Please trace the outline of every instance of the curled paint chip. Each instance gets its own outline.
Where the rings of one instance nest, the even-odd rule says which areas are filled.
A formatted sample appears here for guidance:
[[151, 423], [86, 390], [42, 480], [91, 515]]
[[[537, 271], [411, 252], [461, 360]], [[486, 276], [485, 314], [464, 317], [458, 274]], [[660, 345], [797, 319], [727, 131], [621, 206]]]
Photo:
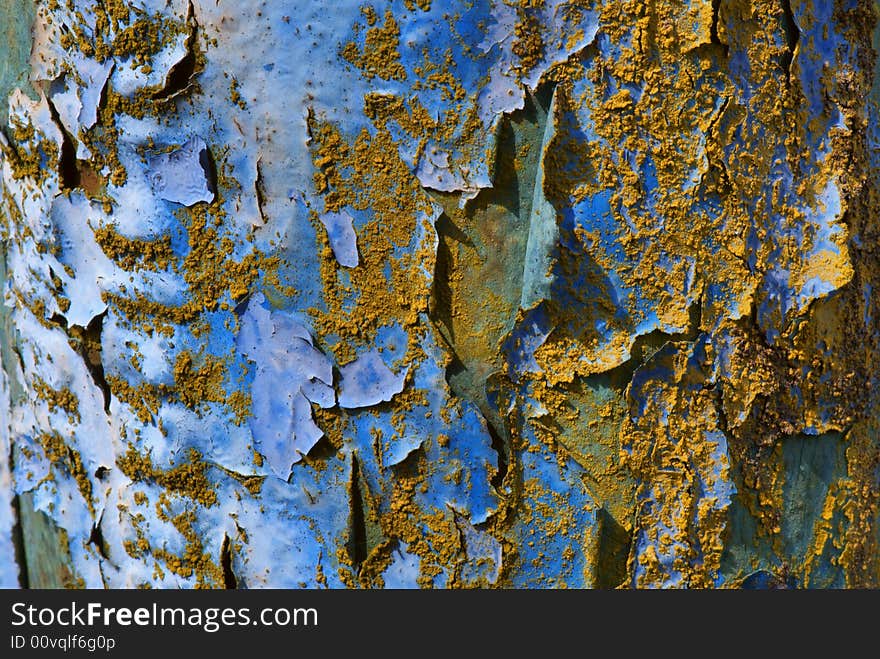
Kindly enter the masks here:
[[324, 434], [313, 421], [311, 403], [327, 408], [335, 405], [335, 394], [332, 388], [332, 363], [319, 351], [313, 347], [308, 330], [287, 314], [268, 310], [263, 305], [264, 297], [258, 293], [252, 300], [242, 318], [241, 330], [237, 338], [238, 349], [250, 360], [256, 363], [256, 372], [252, 387], [252, 413], [249, 424], [253, 436], [274, 472], [284, 480], [289, 476], [292, 464], [300, 461]]
[[462, 567], [462, 579], [469, 583], [479, 584], [482, 579], [492, 585], [499, 579], [502, 562], [502, 547], [499, 541], [490, 534], [475, 527], [463, 516], [455, 513], [455, 522], [465, 549], [467, 560]]
[[84, 58], [78, 63], [77, 70], [78, 75], [84, 80], [85, 84], [80, 87], [79, 92], [81, 107], [78, 117], [79, 124], [85, 128], [91, 128], [97, 122], [98, 108], [103, 90], [114, 66], [114, 62], [108, 61], [100, 63], [90, 59]]
[[403, 390], [404, 384], [409, 368], [404, 369], [399, 375], [395, 375], [384, 362], [377, 349], [360, 356], [354, 361], [340, 368], [341, 379], [340, 384], [339, 405], [344, 408], [355, 408], [366, 407], [389, 401], [397, 394]]
[[89, 203], [82, 194], [75, 193], [57, 197], [53, 200], [49, 215], [55, 228], [56, 235], [62, 248], [60, 256], [62, 265], [75, 264], [76, 269], [69, 265], [75, 276], [69, 276], [64, 268], [58, 268], [58, 276], [66, 285], [65, 290], [71, 305], [62, 313], [70, 325], [88, 326], [92, 319], [104, 312], [107, 307], [101, 296], [101, 286], [111, 275], [113, 266], [96, 242], [88, 224]]
[[331, 248], [338, 263], [343, 266], [352, 268], [357, 266], [359, 262], [357, 247], [357, 237], [352, 225], [353, 219], [346, 211], [332, 212], [323, 214], [320, 218], [327, 232]]
[[413, 589], [418, 588], [418, 580], [420, 565], [420, 561], [418, 556], [409, 552], [407, 543], [401, 542], [391, 553], [391, 561], [383, 574], [383, 580], [386, 588], [393, 589]]
[[149, 179], [154, 192], [163, 199], [188, 206], [201, 202], [213, 202], [214, 196], [209, 179], [209, 161], [207, 147], [203, 140], [197, 136], [189, 139], [178, 149], [153, 156], [149, 161]]

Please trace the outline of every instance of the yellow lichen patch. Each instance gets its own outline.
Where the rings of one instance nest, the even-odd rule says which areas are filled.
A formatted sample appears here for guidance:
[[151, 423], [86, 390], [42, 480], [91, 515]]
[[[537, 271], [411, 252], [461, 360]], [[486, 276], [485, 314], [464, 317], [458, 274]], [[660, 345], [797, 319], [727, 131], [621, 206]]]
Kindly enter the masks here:
[[59, 146], [33, 127], [30, 123], [24, 124], [13, 118], [12, 123], [12, 136], [15, 144], [15, 148], [6, 145], [5, 141], [1, 143], [3, 155], [7, 157], [11, 167], [13, 180], [30, 179], [38, 186], [43, 184], [51, 173], [56, 170], [60, 154]]
[[79, 401], [76, 395], [67, 386], [60, 389], [51, 388], [42, 378], [37, 376], [34, 381], [34, 390], [38, 399], [46, 402], [49, 408], [50, 413], [60, 409], [67, 413], [71, 423], [80, 423], [79, 405]]
[[185, 280], [189, 286], [192, 299], [189, 303], [197, 308], [212, 311], [221, 305], [221, 299], [227, 293], [233, 300], [242, 298], [259, 275], [260, 268], [268, 269], [278, 264], [278, 257], [266, 257], [259, 250], [253, 249], [240, 260], [234, 258], [235, 243], [232, 238], [222, 236], [218, 229], [226, 217], [219, 199], [212, 204], [198, 203], [181, 216], [188, 231], [190, 251], [184, 259], [182, 266]]
[[774, 351], [765, 346], [758, 333], [743, 323], [723, 323], [722, 328], [725, 334], [732, 338], [736, 349], [730, 352], [727, 360], [726, 369], [730, 381], [736, 385], [722, 387], [722, 407], [727, 419], [728, 426], [732, 429], [738, 428], [746, 422], [753, 404], [759, 396], [781, 396], [781, 378], [788, 373], [788, 366], [779, 351]]
[[[133, 10], [118, 0], [99, 3], [94, 7], [95, 24], [90, 37], [80, 24], [74, 24], [71, 31], [61, 35], [60, 42], [65, 49], [77, 49], [84, 55], [102, 62], [111, 57], [122, 59], [131, 58], [133, 66], [145, 67], [147, 72], [154, 56], [171, 42], [173, 38], [184, 30], [184, 23], [179, 20], [165, 18], [158, 14], [148, 15], [141, 10]], [[131, 21], [132, 13], [137, 17]]]
[[147, 481], [156, 483], [168, 491], [190, 499], [208, 507], [218, 503], [214, 482], [208, 476], [208, 465], [203, 461], [200, 452], [191, 448], [188, 455], [190, 461], [165, 470], [154, 466], [150, 457], [140, 454], [134, 447], [130, 446], [125, 454], [117, 459], [117, 464], [124, 474], [133, 481], [138, 482]]
[[120, 267], [125, 270], [134, 271], [143, 269], [152, 271], [169, 269], [175, 262], [175, 258], [171, 245], [170, 237], [166, 236], [153, 240], [131, 239], [119, 233], [113, 225], [106, 225], [93, 230], [96, 241], [106, 255]]
[[237, 425], [241, 425], [252, 414], [252, 398], [251, 394], [240, 390], [236, 390], [227, 394], [224, 401], [223, 401], [232, 412], [235, 418], [234, 420]]
[[430, 11], [431, 5], [432, 0], [404, 0], [404, 4], [407, 9], [414, 12], [417, 6], [420, 9], [425, 12]]
[[248, 476], [223, 468], [221, 468], [224, 473], [238, 482], [252, 495], [256, 497], [260, 495], [265, 480], [265, 476]]
[[[338, 408], [332, 408], [326, 409], [316, 405], [312, 405], [312, 412], [315, 422], [321, 429], [332, 447], [337, 451], [343, 448], [344, 442], [344, 436], [343, 431], [345, 421]], [[262, 466], [263, 460], [262, 456], [255, 452], [255, 465]], [[309, 460], [309, 456], [305, 455], [303, 460]]]
[[[431, 90], [440, 89], [443, 100], [461, 102], [467, 98], [467, 92], [460, 82], [452, 72], [454, 68], [454, 61], [451, 49], [447, 49], [441, 62], [435, 62], [430, 60], [427, 54], [424, 54], [423, 63], [414, 67], [414, 74], [419, 77], [413, 83], [413, 89], [417, 91], [427, 89]], [[458, 126], [444, 120], [447, 135]], [[428, 114], [430, 122], [425, 124], [420, 132], [425, 135], [425, 129], [436, 123]], [[408, 99], [415, 109], [420, 107], [416, 99]], [[452, 111], [460, 117], [461, 105]]]
[[123, 378], [107, 374], [106, 380], [113, 395], [131, 408], [142, 423], [153, 423], [158, 412], [161, 397], [168, 394], [171, 390], [165, 385], [152, 385], [145, 382], [133, 387]]
[[48, 460], [54, 467], [64, 469], [76, 482], [79, 490], [91, 513], [95, 514], [94, 504], [92, 498], [92, 486], [80, 453], [66, 442], [63, 437], [56, 432], [43, 432], [38, 439]]
[[384, 588], [385, 584], [383, 574], [393, 561], [393, 551], [397, 546], [397, 542], [393, 540], [385, 540], [374, 548], [372, 552], [368, 555], [363, 564], [358, 572], [358, 585], [367, 588]]
[[201, 358], [201, 366], [196, 366], [192, 354], [186, 351], [178, 354], [174, 367], [175, 393], [182, 403], [193, 409], [200, 409], [203, 404], [208, 402], [223, 403], [226, 399], [226, 393], [223, 388], [222, 384], [226, 371], [224, 361], [212, 358]]
[[240, 84], [237, 79], [233, 78], [230, 83], [230, 88], [229, 86], [230, 93], [229, 97], [231, 102], [243, 110], [247, 110], [247, 104], [246, 102], [240, 93]]
[[188, 351], [182, 351], [176, 357], [173, 369], [174, 385], [143, 383], [133, 386], [121, 377], [110, 375], [106, 378], [112, 394], [131, 407], [142, 423], [155, 423], [162, 400], [178, 401], [198, 413], [202, 412], [208, 403], [222, 404], [234, 414], [236, 424], [240, 424], [250, 415], [252, 402], [249, 393], [237, 391], [227, 394], [224, 384], [227, 374], [227, 359], [202, 354], [194, 355]]
[[521, 72], [525, 74], [532, 70], [544, 57], [544, 45], [541, 22], [533, 15], [520, 8], [519, 12], [519, 19], [514, 28], [515, 39], [512, 46], [512, 52], [519, 58]]
[[400, 29], [390, 9], [385, 13], [383, 26], [375, 25], [377, 18], [372, 8], [368, 7], [364, 12], [370, 27], [367, 31], [362, 52], [354, 42], [347, 44], [342, 51], [341, 56], [360, 69], [365, 78], [370, 79], [377, 77], [386, 80], [406, 80], [406, 71], [400, 62], [399, 42], [400, 34]]
[[364, 130], [350, 147], [333, 127], [313, 121], [311, 126], [316, 186], [324, 192], [324, 211], [335, 212], [347, 207], [357, 210], [371, 209], [372, 217], [358, 233], [360, 264], [349, 272], [349, 284], [343, 286], [337, 276], [338, 268], [324, 236], [321, 254], [321, 270], [327, 311], [310, 310], [319, 335], [338, 335], [344, 341], [335, 349], [338, 361], [353, 357], [351, 346], [371, 343], [379, 326], [395, 323], [411, 328], [418, 324], [418, 314], [428, 309], [429, 286], [424, 272], [432, 269], [435, 256], [432, 245], [426, 240], [413, 251], [403, 251], [419, 234], [430, 235], [433, 230], [428, 219], [432, 212], [431, 203], [408, 168], [397, 155], [397, 147], [386, 130], [372, 136]]
[[160, 31], [162, 26], [157, 21], [146, 18], [140, 18], [129, 25], [115, 35], [110, 50], [115, 57], [131, 57], [134, 64], [142, 67], [147, 66], [151, 59], [162, 48], [162, 43]]
[[848, 445], [846, 451], [848, 478], [844, 485], [846, 496], [842, 509], [848, 523], [843, 536], [843, 546], [840, 556], [840, 562], [845, 572], [847, 586], [875, 588], [880, 581], [880, 549], [876, 527], [880, 522], [880, 486], [876, 476], [880, 467], [880, 446], [878, 442], [876, 415], [855, 425], [848, 435]]
[[150, 551], [153, 557], [164, 562], [168, 570], [177, 575], [184, 578], [196, 576], [196, 589], [213, 588], [222, 588], [224, 584], [222, 567], [213, 561], [209, 552], [205, 551], [203, 540], [194, 527], [196, 520], [196, 516], [194, 512], [187, 510], [172, 516], [163, 509], [170, 505], [166, 502], [159, 502], [160, 517], [170, 522], [186, 541], [183, 554], [179, 556], [168, 551], [164, 548], [152, 547]]

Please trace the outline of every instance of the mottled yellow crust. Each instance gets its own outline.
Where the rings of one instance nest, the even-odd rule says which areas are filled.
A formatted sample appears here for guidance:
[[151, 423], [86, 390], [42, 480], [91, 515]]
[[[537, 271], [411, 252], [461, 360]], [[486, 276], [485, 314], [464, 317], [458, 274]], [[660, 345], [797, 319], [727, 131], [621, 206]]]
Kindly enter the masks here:
[[[409, 370], [403, 391], [379, 406], [358, 412], [312, 405], [312, 416], [326, 438], [301, 463], [319, 475], [345, 457], [352, 519], [370, 530], [367, 547], [336, 546], [339, 580], [351, 587], [380, 587], [401, 543], [420, 560], [419, 584], [430, 588], [443, 573], [448, 587], [486, 586], [461, 576], [465, 544], [457, 510], [424, 508], [419, 497], [442, 466], [448, 482], [470, 488], [468, 471], [429, 463], [427, 453], [459, 441], [443, 433], [427, 438], [398, 465], [382, 465], [382, 456], [415, 431], [407, 422], [433, 393], [415, 387], [413, 374], [427, 359], [423, 345], [437, 342], [451, 395], [439, 416], [450, 423], [466, 400], [481, 411], [504, 458], [491, 484], [499, 506], [481, 528], [503, 545], [500, 585], [509, 586], [526, 553], [548, 537], [567, 539], [561, 558], [538, 553], [526, 567], [540, 585], [655, 586], [672, 570], [687, 587], [712, 587], [723, 566], [731, 518], [725, 507], [699, 494], [707, 474], [736, 484], [736, 503], [755, 523], [755, 542], [766, 543], [777, 557], [785, 554], [786, 442], [805, 433], [841, 433], [847, 472], [827, 486], [802, 565], [782, 565], [777, 576], [809, 587], [830, 554], [852, 588], [880, 585], [877, 404], [866, 387], [878, 370], [880, 339], [862, 319], [878, 275], [876, 221], [880, 196], [869, 160], [864, 102], [873, 84], [875, 54], [868, 47], [876, 18], [872, 4], [829, 3], [863, 60], [859, 68], [823, 72], [824, 112], [840, 107], [843, 121], [823, 139], [827, 157], [810, 160], [811, 136], [825, 129], [809, 113], [792, 45], [785, 36], [786, 4], [771, 0], [686, 3], [655, 0], [596, 2], [602, 34], [620, 51], [605, 55], [595, 43], [549, 68], [534, 93], [554, 98], [545, 148], [537, 128], [525, 144], [508, 135], [519, 114], [499, 119], [499, 146], [491, 151], [476, 96], [458, 79], [452, 49], [405, 68], [400, 16], [364, 4], [352, 41], [340, 44], [338, 53], [373, 89], [361, 99], [368, 126], [353, 136], [311, 107], [306, 121], [315, 192], [307, 211], [315, 233], [323, 304], [307, 310], [318, 346], [341, 368], [375, 345], [381, 329], [398, 324], [408, 337], [393, 371]], [[185, 326], [192, 344], [169, 355], [173, 382], [132, 384], [118, 374], [105, 377], [111, 395], [145, 425], [158, 425], [162, 402], [177, 403], [200, 415], [220, 407], [241, 427], [251, 414], [251, 395], [235, 389], [230, 372], [245, 380], [233, 350], [218, 356], [207, 349], [214, 315], [224, 311], [232, 335], [238, 329], [234, 309], [262, 286], [268, 299], [296, 297], [279, 273], [301, 266], [258, 246], [256, 231], [239, 238], [230, 200], [243, 190], [225, 156], [226, 145], [209, 145], [217, 169], [214, 200], [176, 209], [186, 250], [176, 256], [170, 235], [129, 238], [112, 222], [117, 193], [130, 179], [118, 153], [120, 116], [166, 121], [185, 106], [159, 83], [125, 97], [108, 82], [95, 126], [74, 136], [92, 155], [78, 165], [81, 189], [112, 221], [90, 229], [103, 253], [123, 272], [182, 277], [185, 302], [174, 306], [122, 287], [102, 297], [125, 328], [174, 340]], [[224, 585], [224, 574], [196, 530], [197, 510], [219, 504], [213, 472], [234, 480], [241, 496], [261, 497], [265, 478], [213, 467], [194, 449], [187, 462], [165, 468], [131, 444], [116, 465], [130, 480], [162, 489], [157, 500], [138, 490], [134, 507], [149, 505], [186, 540], [182, 555], [150, 544], [132, 511], [137, 536], [125, 545], [131, 557], [153, 556], [156, 568], [213, 588]], [[519, 309], [522, 267], [512, 283], [509, 258], [522, 265], [529, 214], [499, 192], [534, 183], [541, 168], [544, 196], [563, 225], [563, 211], [607, 192], [610, 236], [598, 221], [573, 228], [564, 249], [554, 250], [551, 274], [562, 288], [543, 303], [551, 331], [534, 355], [537, 369], [511, 377], [505, 341], [531, 310]], [[146, 75], [163, 47], [183, 38], [195, 64], [188, 91], [196, 94], [210, 39], [199, 35], [191, 15], [171, 20], [135, 10], [122, 0], [97, 2], [94, 34], [76, 27], [59, 44], [102, 62], [112, 57]], [[564, 496], [522, 470], [527, 451], [560, 467], [575, 463], [598, 516], [617, 533], [615, 555], [602, 548], [601, 529], [582, 529]], [[13, 123], [4, 153], [14, 179], [39, 188], [61, 169], [57, 142], [28, 125]], [[541, 64], [557, 39], [579, 44], [584, 33], [546, 36], [539, 17], [546, 0], [505, 0], [517, 15], [510, 42], [516, 76], [524, 78]], [[452, 145], [448, 171], [458, 175], [474, 160], [486, 160], [494, 188], [464, 195], [426, 190], [414, 170], [437, 144]], [[819, 280], [834, 293], [815, 299], [797, 313], [757, 320], [765, 275], [781, 262], [790, 268], [787, 283], [796, 292]], [[372, 429], [373, 458], [390, 476], [387, 492], [371, 492], [350, 441], [351, 419], [387, 417], [392, 431]], [[73, 477], [94, 516], [92, 485], [81, 458], [59, 433], [44, 433], [39, 441], [51, 465]], [[340, 267], [320, 217], [341, 211], [354, 216], [358, 266]], [[81, 423], [78, 396], [35, 377], [29, 387], [50, 412]], [[840, 191], [841, 212], [829, 237], [813, 229], [805, 209], [826, 212], [821, 200], [830, 182]], [[230, 112], [253, 110], [245, 79], [229, 75], [222, 92]], [[393, 94], [381, 84], [403, 82], [414, 92], [439, 90], [448, 110], [436, 115], [413, 95]], [[14, 298], [48, 329], [62, 325], [47, 304], [13, 288]], [[726, 72], [728, 50], [742, 48], [752, 88], [744, 94]], [[100, 364], [100, 346], [80, 328], [70, 327], [71, 344]], [[24, 240], [34, 236], [4, 189], [3, 212]], [[795, 204], [773, 182], [780, 159], [792, 169]], [[801, 236], [777, 240], [770, 216], [806, 228]], [[634, 388], [634, 374], [662, 360], [669, 373]], [[63, 314], [71, 305], [56, 274], [51, 295]], [[606, 276], [613, 271], [630, 298], [617, 301]], [[148, 142], [138, 152], [144, 158], [176, 147]], [[408, 12], [430, 11], [431, 0], [403, 0]], [[589, 575], [572, 575], [576, 554], [586, 555]], [[649, 160], [656, 179], [647, 208], [645, 170]], [[724, 372], [716, 372], [718, 339], [725, 340]], [[264, 455], [248, 444], [255, 469], [264, 469]], [[724, 297], [708, 294], [712, 282], [730, 285]], [[584, 137], [578, 114], [587, 114], [594, 134]], [[723, 460], [713, 453], [718, 435], [726, 441]], [[632, 539], [639, 536], [649, 547], [638, 556]], [[587, 1], [569, 3], [568, 11], [595, 7]], [[143, 357], [136, 349], [128, 362], [139, 370]], [[667, 328], [639, 337], [634, 327]], [[329, 577], [318, 563], [315, 579], [325, 585]], [[778, 329], [778, 341], [767, 340], [766, 324]], [[515, 528], [529, 528], [530, 537], [517, 539]], [[620, 255], [601, 249], [613, 241]], [[635, 305], [636, 292], [651, 308]]]
[[194, 448], [189, 451], [189, 461], [165, 470], [155, 466], [149, 456], [140, 455], [133, 447], [129, 447], [128, 452], [117, 460], [117, 466], [134, 482], [154, 482], [174, 494], [186, 497], [202, 505], [209, 507], [218, 504], [215, 488], [207, 474], [208, 465], [202, 461], [202, 457]]

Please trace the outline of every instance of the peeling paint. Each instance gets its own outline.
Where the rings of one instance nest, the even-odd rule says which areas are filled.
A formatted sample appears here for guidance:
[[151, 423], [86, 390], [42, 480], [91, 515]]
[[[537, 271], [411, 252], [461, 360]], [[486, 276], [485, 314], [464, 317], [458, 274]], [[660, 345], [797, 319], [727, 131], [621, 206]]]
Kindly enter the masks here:
[[[39, 0], [34, 16], [12, 22], [0, 76], [4, 107], [0, 163], [5, 273], [2, 350], [0, 502], [0, 585], [15, 584], [14, 506], [20, 507], [24, 553], [53, 536], [64, 563], [32, 583], [89, 587], [860, 587], [880, 585], [875, 376], [880, 334], [875, 326], [878, 106], [876, 75], [877, 9], [873, 2], [559, 0], [439, 2], [283, 2], [236, 6], [196, 0], [113, 2]], [[17, 4], [0, 2], [1, 21]]]

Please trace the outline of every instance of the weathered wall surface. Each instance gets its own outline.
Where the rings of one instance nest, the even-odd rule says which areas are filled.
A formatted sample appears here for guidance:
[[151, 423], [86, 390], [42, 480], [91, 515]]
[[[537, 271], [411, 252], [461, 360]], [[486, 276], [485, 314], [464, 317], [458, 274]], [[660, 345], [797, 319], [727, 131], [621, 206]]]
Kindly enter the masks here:
[[0, 469], [0, 553], [11, 585], [15, 535], [22, 584], [91, 587], [880, 587], [880, 444], [875, 376], [878, 356], [878, 115], [876, 7], [866, 0], [624, 0], [267, 2], [25, 0], [0, 2], [9, 44], [0, 50], [0, 91], [9, 104], [1, 140], [4, 292], [0, 419], [10, 466]]

